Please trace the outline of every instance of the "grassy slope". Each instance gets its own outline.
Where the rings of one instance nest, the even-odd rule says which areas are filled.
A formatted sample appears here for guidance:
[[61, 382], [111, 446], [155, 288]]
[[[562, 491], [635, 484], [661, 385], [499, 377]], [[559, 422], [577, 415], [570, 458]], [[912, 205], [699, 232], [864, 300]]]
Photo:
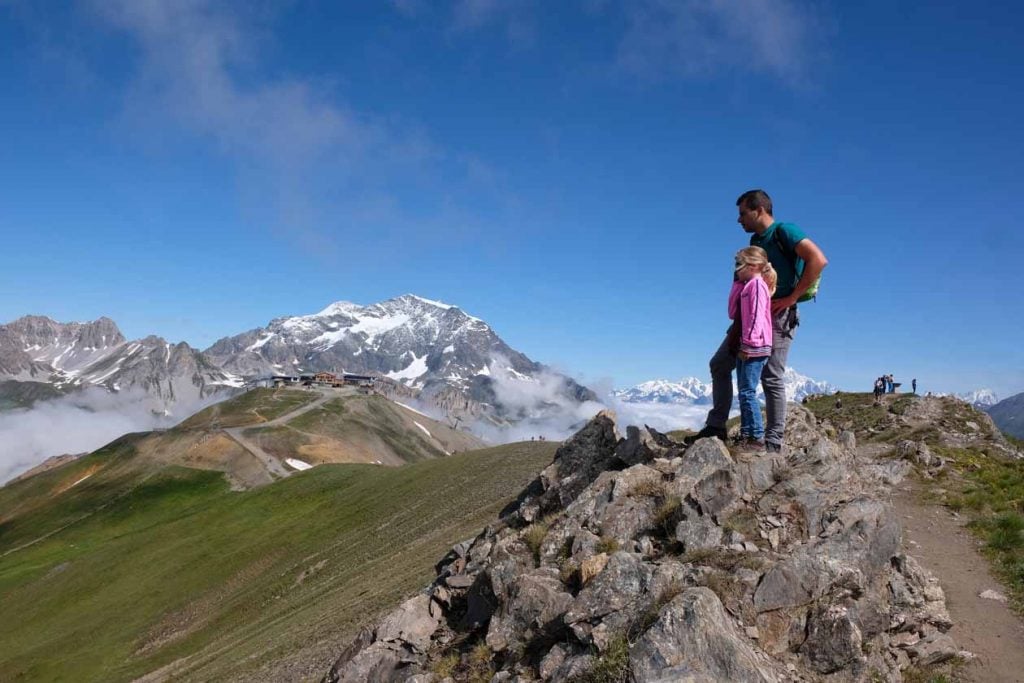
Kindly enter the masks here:
[[[984, 552], [1008, 588], [1018, 611], [1024, 613], [1024, 460], [1007, 458], [983, 438], [968, 446], [951, 446], [942, 436], [947, 433], [971, 433], [975, 431], [967, 422], [981, 423], [981, 414], [967, 404], [951, 399], [932, 399], [940, 408], [929, 422], [907, 425], [894, 418], [909, 413], [920, 398], [912, 395], [886, 396], [884, 406], [875, 406], [871, 394], [842, 394], [843, 404], [838, 410], [834, 406], [834, 397], [813, 398], [807, 405], [819, 418], [826, 418], [839, 427], [852, 428], [862, 441], [894, 443], [902, 438], [926, 442], [933, 452], [948, 459], [951, 466], [942, 471], [937, 479], [924, 481], [924, 488], [929, 498], [956, 511], [965, 511], [971, 519], [971, 528], [985, 543]], [[1020, 440], [1009, 439], [1010, 443], [1021, 450]]]
[[222, 428], [253, 425], [272, 420], [319, 398], [320, 394], [305, 390], [258, 388], [216, 404], [194, 414], [178, 425], [177, 429], [199, 429]]
[[[133, 470], [132, 439], [124, 439], [91, 456], [0, 491], [0, 553], [0, 680], [128, 680], [176, 661], [175, 674], [189, 680], [219, 680], [252, 674], [261, 679], [276, 677], [263, 666], [308, 666], [308, 675], [317, 678], [358, 626], [430, 581], [432, 565], [451, 544], [478, 531], [549, 462], [557, 445], [537, 442], [511, 445], [395, 468], [353, 465], [325, 465], [251, 492], [229, 492], [220, 474], [175, 467], [147, 471]], [[94, 475], [51, 499], [50, 495], [91, 469]], [[2, 554], [71, 523], [45, 539], [9, 554]], [[49, 500], [46, 506], [29, 509], [30, 501]]]

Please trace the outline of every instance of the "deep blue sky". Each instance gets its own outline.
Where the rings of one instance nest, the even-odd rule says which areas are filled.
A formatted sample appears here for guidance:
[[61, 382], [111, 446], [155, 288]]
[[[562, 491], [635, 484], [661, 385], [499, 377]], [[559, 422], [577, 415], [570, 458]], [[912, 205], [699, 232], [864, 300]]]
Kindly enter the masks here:
[[0, 217], [6, 257], [0, 281], [0, 322], [33, 312], [68, 321], [112, 316], [130, 338], [153, 333], [200, 347], [281, 316], [315, 312], [336, 299], [370, 303], [408, 292], [453, 303], [489, 322], [513, 347], [591, 382], [610, 377], [618, 387], [657, 377], [707, 376], [706, 361], [722, 337], [733, 252], [747, 241], [735, 220], [735, 198], [741, 191], [761, 185], [775, 197], [777, 218], [799, 223], [830, 259], [819, 303], [806, 306], [790, 364], [806, 374], [865, 391], [880, 372], [918, 378], [923, 390], [960, 391], [988, 385], [1004, 396], [1024, 390], [1024, 363], [1019, 234], [1024, 193], [1024, 6], [1014, 2], [911, 3], [718, 0], [371, 2], [26, 2], [3, 0], [0, 4]]

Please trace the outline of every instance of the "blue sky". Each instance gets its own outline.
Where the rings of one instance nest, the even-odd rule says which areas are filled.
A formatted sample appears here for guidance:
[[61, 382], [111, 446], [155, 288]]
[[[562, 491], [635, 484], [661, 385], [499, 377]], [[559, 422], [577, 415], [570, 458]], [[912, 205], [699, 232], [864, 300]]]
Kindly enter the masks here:
[[918, 3], [769, 0], [498, 1], [230, 2], [127, 0], [41, 3], [1, 0], [0, 19], [0, 224], [8, 256], [0, 280], [0, 322], [33, 312], [65, 321], [112, 317], [129, 337], [157, 334], [204, 348], [218, 338], [266, 324], [273, 316], [311, 313], [338, 299], [369, 303], [408, 292], [446, 301], [487, 320], [510, 345], [585, 380], [624, 386], [655, 377], [707, 376], [706, 361], [723, 335], [732, 256], [747, 240], [735, 221], [735, 196], [762, 186], [774, 196], [777, 218], [798, 223], [830, 258], [820, 300], [806, 307], [790, 363], [805, 374], [864, 391], [882, 372], [918, 379], [923, 390], [962, 391], [988, 385], [1003, 396], [1024, 391], [1017, 198], [1024, 195], [1023, 5], [1007, 2]]

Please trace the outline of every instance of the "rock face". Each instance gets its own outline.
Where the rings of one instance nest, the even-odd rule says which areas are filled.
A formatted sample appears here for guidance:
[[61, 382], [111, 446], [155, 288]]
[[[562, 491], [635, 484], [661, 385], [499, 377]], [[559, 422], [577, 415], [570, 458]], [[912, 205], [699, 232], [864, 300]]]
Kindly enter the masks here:
[[150, 399], [151, 407], [156, 410], [170, 409], [179, 402], [191, 404], [214, 394], [228, 394], [242, 385], [240, 379], [218, 368], [200, 352], [183, 342], [172, 344], [159, 337], [149, 336], [139, 340], [127, 341], [112, 320], [105, 318], [85, 323], [61, 323], [41, 316], [27, 316], [0, 327], [0, 379], [7, 379], [0, 391], [0, 398], [23, 395], [30, 382], [51, 386], [55, 395], [94, 385], [114, 391], [139, 391]]
[[907, 470], [860, 458], [848, 447], [831, 441], [808, 410], [790, 404], [787, 453], [734, 457], [719, 439], [704, 439], [687, 448], [650, 429], [629, 428], [626, 439], [616, 435], [613, 416], [602, 412], [559, 449], [553, 461], [498, 522], [456, 546], [437, 564], [437, 580], [374, 627], [366, 628], [343, 652], [324, 681], [592, 680], [679, 681], [902, 680], [901, 671], [912, 665], [928, 665], [953, 656], [957, 647], [945, 633], [951, 625], [939, 583], [901, 550], [901, 529], [886, 494]]

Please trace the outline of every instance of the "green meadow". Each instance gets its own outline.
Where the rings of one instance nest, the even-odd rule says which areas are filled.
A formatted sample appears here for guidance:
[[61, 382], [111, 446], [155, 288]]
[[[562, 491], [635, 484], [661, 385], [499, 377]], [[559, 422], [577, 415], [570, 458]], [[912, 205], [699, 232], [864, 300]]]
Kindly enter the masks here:
[[221, 473], [174, 466], [152, 467], [136, 456], [133, 444], [139, 437], [127, 436], [85, 458], [0, 489], [0, 681], [128, 681], [153, 672], [179, 680], [267, 680], [283, 676], [317, 681], [358, 628], [431, 581], [433, 565], [453, 543], [479, 532], [550, 462], [557, 444], [537, 442], [514, 444], [391, 468], [368, 465], [323, 465], [255, 490], [230, 491]]

